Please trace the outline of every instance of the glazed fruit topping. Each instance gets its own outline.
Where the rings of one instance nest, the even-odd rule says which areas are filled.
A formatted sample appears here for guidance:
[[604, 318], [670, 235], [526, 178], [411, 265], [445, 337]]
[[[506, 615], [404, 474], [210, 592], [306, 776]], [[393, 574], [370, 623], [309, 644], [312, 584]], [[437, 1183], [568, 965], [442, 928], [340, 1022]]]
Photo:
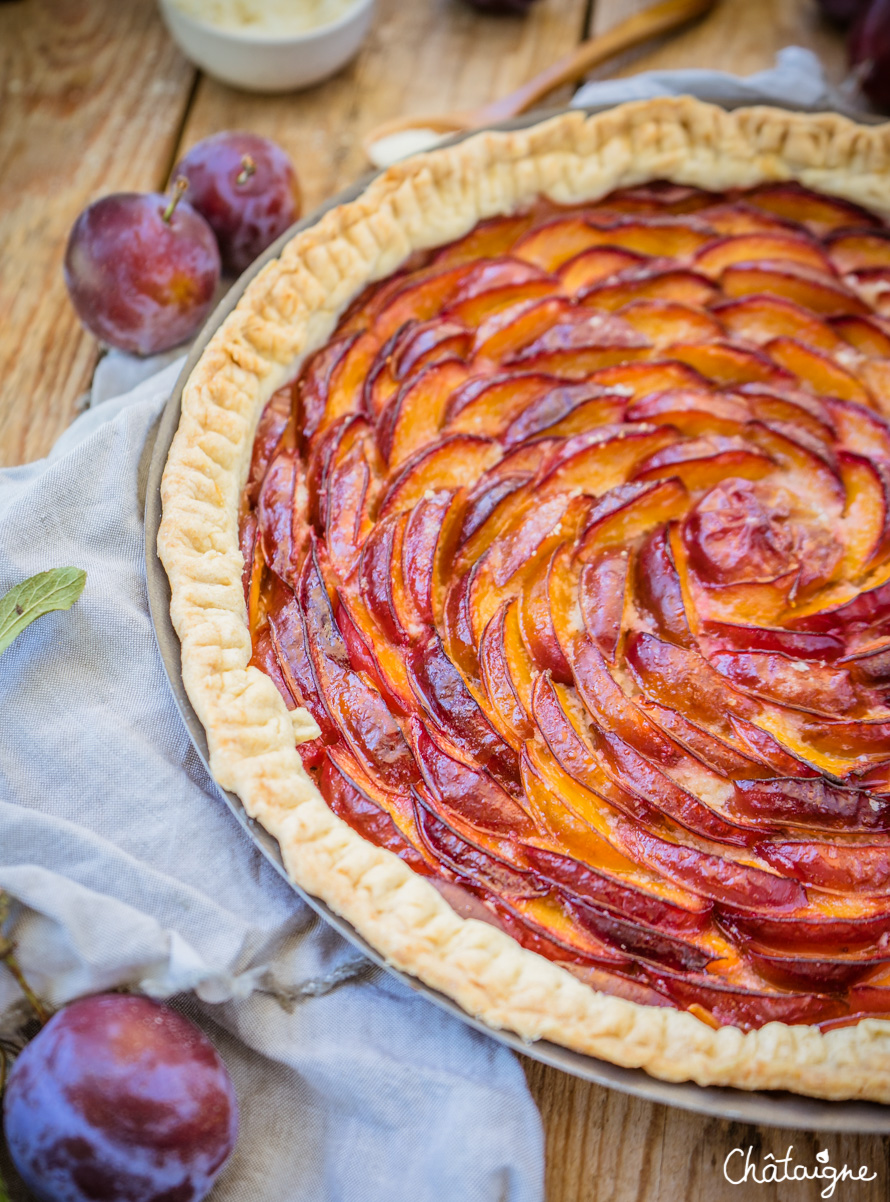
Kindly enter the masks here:
[[306, 706], [321, 734], [298, 749], [332, 809], [358, 831], [429, 877], [460, 912], [483, 917], [600, 990], [750, 1029], [772, 1020], [835, 1024], [890, 1009], [890, 427], [890, 242], [880, 219], [846, 202], [781, 183], [727, 196], [653, 183], [571, 210], [540, 202], [532, 211], [489, 221], [361, 295], [294, 383], [274, 396], [261, 419], [241, 513], [246, 595], [256, 666], [272, 677], [289, 707]]

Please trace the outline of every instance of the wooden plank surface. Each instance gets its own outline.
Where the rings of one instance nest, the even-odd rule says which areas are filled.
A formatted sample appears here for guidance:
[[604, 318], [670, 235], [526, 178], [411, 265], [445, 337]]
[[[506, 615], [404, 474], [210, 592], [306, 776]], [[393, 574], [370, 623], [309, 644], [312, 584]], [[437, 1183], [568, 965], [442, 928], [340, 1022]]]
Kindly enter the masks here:
[[402, 0], [380, 0], [373, 30], [358, 58], [334, 79], [309, 91], [281, 97], [247, 96], [207, 78], [201, 79], [184, 131], [182, 148], [219, 129], [247, 128], [275, 139], [288, 149], [295, 160], [308, 211], [370, 170], [361, 148], [362, 135], [386, 119], [403, 114], [434, 114], [479, 103], [510, 91], [578, 43], [586, 22], [587, 0], [539, 0], [525, 20], [481, 17], [459, 0], [429, 0], [423, 3], [406, 3]]
[[[777, 50], [792, 44], [806, 47], [818, 54], [831, 81], [838, 84], [846, 72], [846, 55], [842, 37], [819, 17], [816, 0], [721, 0], [708, 17], [649, 47], [641, 47], [617, 63], [605, 66], [595, 77], [609, 77], [641, 71], [693, 67], [727, 71], [744, 76], [772, 66]], [[624, 18], [649, 6], [652, 0], [594, 0], [589, 25], [590, 34], [602, 33]]]
[[73, 417], [78, 396], [88, 387], [97, 353], [95, 340], [81, 330], [63, 287], [62, 262], [67, 233], [83, 205], [109, 191], [152, 189], [165, 177], [192, 89], [194, 72], [171, 43], [158, 18], [155, 4], [142, 0], [27, 0], [0, 6], [0, 276], [0, 465], [43, 456]]
[[[812, 1171], [817, 1166], [816, 1153], [829, 1151], [829, 1163], [839, 1170], [845, 1164], [855, 1173], [864, 1165], [872, 1181], [840, 1184], [832, 1196], [839, 1202], [885, 1202], [890, 1195], [890, 1142], [879, 1137], [824, 1135], [746, 1125], [651, 1104], [582, 1081], [524, 1058], [527, 1079], [542, 1114], [546, 1136], [546, 1202], [817, 1202], [825, 1185], [823, 1181], [798, 1181], [791, 1184], [731, 1184], [724, 1175], [724, 1163], [735, 1148], [750, 1149], [761, 1175], [769, 1154], [780, 1159], [792, 1148], [792, 1165], [804, 1165]], [[729, 1162], [730, 1177], [740, 1176], [741, 1157], [735, 1154]]]

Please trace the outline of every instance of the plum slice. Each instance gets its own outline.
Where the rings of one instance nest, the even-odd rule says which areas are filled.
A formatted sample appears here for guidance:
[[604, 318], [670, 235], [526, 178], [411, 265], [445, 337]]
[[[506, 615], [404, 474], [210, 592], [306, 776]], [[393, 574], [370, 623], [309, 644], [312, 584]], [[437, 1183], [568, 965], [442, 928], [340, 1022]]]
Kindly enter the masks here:
[[448, 399], [445, 416], [449, 431], [496, 437], [513, 420], [540, 397], [553, 389], [559, 384], [554, 378], [544, 373], [529, 372], [525, 373], [504, 373], [472, 379], [470, 383], [453, 391]]
[[820, 777], [815, 779], [783, 778], [735, 781], [733, 795], [727, 803], [730, 812], [750, 818], [762, 818], [769, 822], [787, 826], [851, 832], [890, 831], [890, 798], [875, 795], [864, 789], [833, 784]]
[[380, 501], [379, 516], [410, 510], [431, 493], [455, 488], [473, 483], [501, 457], [501, 451], [497, 444], [488, 439], [456, 434], [444, 437], [431, 446], [422, 447], [410, 457], [388, 486]]
[[439, 249], [433, 257], [433, 265], [439, 269], [464, 263], [475, 263], [481, 258], [495, 258], [508, 253], [523, 234], [535, 223], [536, 215], [534, 210], [509, 216], [499, 216], [481, 221], [469, 233]]
[[822, 955], [782, 954], [749, 943], [744, 950], [745, 959], [767, 980], [785, 989], [809, 989], [821, 993], [842, 993], [890, 961], [890, 954], [878, 955], [851, 954], [834, 956]]
[[615, 661], [621, 639], [630, 564], [628, 553], [619, 547], [609, 547], [582, 567], [579, 580], [579, 601], [586, 631], [596, 647], [609, 663]]
[[811, 348], [797, 338], [779, 337], [768, 343], [767, 349], [772, 360], [794, 374], [803, 385], [809, 387], [818, 395], [846, 400], [867, 405], [874, 402], [868, 388], [851, 372], [842, 367], [828, 354]]
[[437, 434], [443, 421], [447, 405], [454, 391], [467, 378], [467, 369], [459, 359], [449, 358], [428, 366], [401, 386], [381, 414], [377, 429], [377, 443], [382, 454], [392, 468], [398, 468], [429, 443]]
[[764, 869], [751, 862], [732, 858], [668, 839], [642, 827], [619, 819], [616, 828], [616, 836], [625, 854], [691, 890], [717, 903], [760, 912], [792, 910], [804, 903], [806, 894], [798, 882]]
[[573, 296], [594, 285], [608, 280], [630, 267], [638, 266], [645, 262], [645, 255], [615, 247], [596, 246], [577, 254], [559, 267], [558, 274], [565, 292]]
[[289, 384], [278, 390], [272, 397], [261, 413], [255, 436], [248, 475], [243, 494], [244, 501], [250, 506], [255, 506], [259, 495], [259, 491], [273, 456], [287, 433], [288, 443], [294, 437], [293, 420], [295, 385]]
[[516, 794], [518, 771], [515, 754], [495, 730], [470, 692], [463, 678], [445, 654], [440, 640], [434, 635], [424, 643], [413, 646], [408, 659], [409, 679], [421, 708], [437, 727], [442, 731], [460, 748], [477, 757], [480, 762], [509, 793]]
[[[341, 756], [334, 753], [325, 757], [319, 779], [319, 788], [333, 812], [369, 841], [392, 852], [422, 875], [427, 875], [437, 867], [437, 862], [424, 855], [422, 841], [418, 832], [411, 841], [396, 823], [391, 813], [380, 805], [379, 796], [371, 796], [366, 778], [362, 789], [362, 775]], [[407, 825], [403, 816], [402, 825]]]
[[[599, 729], [592, 725], [591, 730], [593, 744], [608, 775], [623, 788], [644, 800], [651, 808], [692, 833], [717, 842], [744, 847], [756, 839], [756, 831], [730, 819], [723, 818], [717, 810], [680, 785], [667, 773], [651, 762], [617, 734]], [[692, 777], [701, 780], [700, 790], [720, 797], [726, 789], [726, 782], [720, 779], [716, 784], [706, 765], [700, 765], [698, 773], [692, 768]], [[692, 757], [687, 754], [686, 759], [691, 763]]]
[[759, 779], [771, 777], [773, 773], [768, 764], [745, 753], [714, 735], [670, 707], [662, 705], [646, 697], [640, 697], [636, 701], [644, 713], [677, 743], [684, 747], [716, 773], [729, 779], [740, 776], [746, 779]]
[[299, 597], [308, 649], [321, 699], [331, 719], [365, 768], [391, 788], [400, 788], [417, 779], [417, 767], [402, 732], [380, 692], [352, 668], [346, 644], [337, 623], [328, 593], [319, 568], [317, 554], [314, 549], [306, 560], [300, 582]]
[[890, 904], [873, 898], [853, 899], [823, 894], [817, 901], [812, 898], [806, 909], [786, 914], [759, 914], [735, 911], [725, 906], [719, 907], [718, 924], [738, 941], [753, 940], [762, 946], [777, 951], [829, 956], [859, 952], [868, 957], [886, 950], [890, 933]]
[[708, 661], [739, 689], [747, 694], [811, 713], [834, 717], [841, 715], [868, 716], [877, 699], [869, 696], [855, 685], [847, 669], [798, 659], [783, 652], [767, 650], [713, 652]]
[[811, 238], [790, 233], [770, 233], [762, 232], [736, 235], [711, 243], [698, 253], [694, 260], [695, 269], [713, 278], [719, 278], [725, 269], [735, 264], [767, 260], [771, 262], [797, 262], [829, 274], [833, 273], [832, 263], [817, 241]]
[[745, 198], [747, 204], [784, 220], [801, 225], [817, 235], [829, 234], [836, 230], [852, 227], [868, 228], [881, 227], [881, 220], [859, 206], [836, 197], [829, 197], [815, 192], [795, 182], [790, 181], [762, 185], [752, 190]]
[[292, 591], [281, 586], [273, 595], [268, 612], [270, 642], [274, 650], [279, 668], [290, 693], [297, 703], [307, 708], [318, 725], [324, 738], [328, 741], [336, 737], [336, 728], [322, 699], [308, 651], [303, 614]]
[[633, 961], [628, 952], [601, 937], [591, 929], [586, 929], [573, 920], [570, 910], [555, 896], [530, 900], [502, 897], [494, 905], [503, 927], [523, 946], [559, 962], [573, 962], [587, 965], [592, 964], [618, 970], [633, 971]]
[[266, 564], [284, 581], [293, 584], [309, 536], [308, 517], [308, 495], [301, 465], [294, 449], [284, 449], [275, 455], [265, 475], [259, 495], [257, 507], [258, 534]]
[[595, 557], [602, 549], [611, 545], [623, 546], [635, 544], [641, 535], [685, 516], [692, 504], [687, 488], [675, 472], [673, 463], [666, 471], [667, 479], [637, 479], [615, 487], [597, 501], [591, 511], [575, 555], [583, 562]]
[[691, 270], [678, 269], [658, 270], [635, 269], [631, 268], [615, 279], [595, 283], [579, 292], [578, 299], [584, 305], [611, 312], [617, 311], [628, 305], [638, 301], [661, 301], [687, 305], [692, 308], [706, 308], [718, 295], [717, 287], [704, 275]]
[[547, 892], [547, 887], [537, 882], [530, 872], [493, 851], [490, 841], [479, 835], [479, 823], [463, 825], [454, 810], [449, 813], [447, 822], [437, 808], [435, 802], [426, 788], [422, 785], [413, 787], [414, 811], [418, 829], [425, 844], [438, 863], [445, 865], [458, 877], [480, 887], [515, 898], [540, 896]]
[[719, 980], [713, 976], [673, 973], [664, 968], [649, 972], [651, 982], [683, 1008], [702, 1007], [718, 1025], [732, 1025], [744, 1031], [755, 1030], [771, 1022], [781, 1022], [790, 1025], [820, 1023], [845, 1014], [847, 1005], [842, 998], [811, 991], [771, 990], [765, 980], [763, 988], [748, 988]]
[[408, 725], [414, 755], [426, 786], [435, 802], [458, 815], [471, 825], [494, 834], [530, 834], [533, 829], [532, 823], [521, 806], [484, 767], [463, 760], [457, 747], [449, 747], [446, 741], [419, 717], [413, 716]]
[[619, 427], [607, 426], [568, 439], [558, 453], [552, 466], [541, 482], [541, 488], [544, 496], [563, 495], [577, 489], [593, 496], [598, 496], [626, 482], [631, 471], [643, 459], [677, 440], [677, 433], [667, 426], [653, 427], [628, 425]]
[[677, 343], [696, 343], [722, 339], [724, 335], [723, 327], [716, 318], [701, 310], [676, 302], [652, 300], [634, 302], [623, 309], [619, 315], [661, 351]]
[[840, 893], [855, 893], [861, 896], [887, 896], [890, 892], [890, 839], [877, 843], [850, 842], [842, 843], [835, 838], [825, 841], [805, 840], [771, 841], [757, 845], [759, 854], [774, 867], [806, 885]]
[[638, 922], [632, 922], [609, 911], [578, 900], [572, 900], [568, 902], [569, 911], [582, 927], [632, 953], [634, 957], [684, 971], [702, 971], [716, 956], [693, 943], [645, 926]]
[[511, 664], [506, 643], [505, 629], [511, 608], [515, 611], [515, 603], [504, 602], [485, 627], [479, 646], [479, 661], [482, 681], [489, 706], [489, 716], [505, 740], [518, 751], [526, 740], [534, 734], [527, 710], [519, 693], [514, 675], [518, 671], [515, 663]]
[[787, 300], [823, 318], [853, 315], [867, 315], [868, 309], [864, 302], [851, 290], [840, 283], [836, 276], [808, 271], [790, 262], [771, 262], [767, 261], [732, 265], [723, 272], [720, 282], [724, 294], [731, 299], [740, 299], [765, 294]]
[[[530, 865], [545, 879], [558, 887], [568, 896], [597, 907], [603, 907], [628, 920], [636, 922], [647, 928], [678, 935], [701, 933], [708, 925], [711, 908], [707, 902], [696, 908], [684, 908], [653, 892], [647, 892], [635, 874], [623, 874], [618, 870], [609, 871], [600, 863], [595, 867], [579, 859], [541, 847], [526, 845], [523, 851]], [[572, 850], [580, 851], [580, 843]]]
[[608, 745], [608, 749], [595, 737], [604, 762], [633, 782], [630, 786], [658, 808], [664, 809], [684, 825], [697, 823], [709, 829], [700, 831], [731, 842], [746, 841], [740, 823], [726, 819], [725, 808], [732, 792], [725, 779], [659, 728], [633, 698], [627, 696], [609, 671], [602, 655], [591, 642], [582, 639], [574, 657], [574, 671], [577, 688], [587, 710]]

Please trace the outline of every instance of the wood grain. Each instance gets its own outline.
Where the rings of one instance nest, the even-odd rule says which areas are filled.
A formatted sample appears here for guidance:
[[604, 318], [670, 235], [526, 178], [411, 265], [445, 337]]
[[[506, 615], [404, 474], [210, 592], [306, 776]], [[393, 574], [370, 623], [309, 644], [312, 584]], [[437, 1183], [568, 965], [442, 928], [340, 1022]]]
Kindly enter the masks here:
[[62, 258], [69, 228], [84, 205], [107, 191], [155, 189], [166, 176], [195, 74], [173, 46], [149, 0], [27, 0], [0, 6], [0, 263], [0, 465], [43, 456], [74, 415], [77, 398], [88, 386], [97, 355], [96, 341], [82, 331], [69, 303], [62, 278]]
[[202, 79], [184, 131], [183, 150], [212, 131], [240, 126], [277, 139], [292, 154], [301, 179], [307, 211], [351, 183], [370, 168], [361, 149], [361, 136], [384, 120], [403, 114], [435, 113], [473, 105], [507, 93], [579, 42], [586, 19], [586, 0], [539, 0], [526, 19], [481, 17], [459, 0], [432, 0], [422, 3], [381, 0], [372, 33], [357, 59], [333, 79], [306, 92], [280, 97], [248, 96], [209, 79]]
[[[808, 47], [818, 54], [831, 82], [839, 83], [846, 73], [846, 54], [842, 38], [820, 18], [815, 0], [718, 0], [717, 6], [709, 16], [671, 37], [659, 40], [654, 46], [641, 48], [591, 76], [601, 78], [625, 75], [639, 71], [691, 67], [729, 71], [738, 75], [747, 75], [772, 66], [777, 50], [792, 44]], [[651, 0], [594, 0], [588, 28], [591, 34], [600, 34], [631, 13], [647, 8]]]
[[[548, 1202], [817, 1202], [826, 1183], [813, 1180], [779, 1184], [731, 1184], [724, 1175], [724, 1162], [734, 1148], [750, 1148], [761, 1173], [768, 1154], [780, 1159], [793, 1147], [791, 1164], [817, 1168], [816, 1152], [829, 1151], [829, 1163], [839, 1170], [844, 1164], [856, 1173], [863, 1164], [874, 1180], [839, 1183], [833, 1195], [837, 1202], [885, 1202], [890, 1194], [890, 1141], [877, 1137], [822, 1135], [753, 1126], [700, 1116], [633, 1098], [579, 1080], [524, 1058], [523, 1065], [533, 1094], [541, 1110], [546, 1134], [546, 1195]], [[730, 1160], [730, 1177], [740, 1176], [740, 1156]]]

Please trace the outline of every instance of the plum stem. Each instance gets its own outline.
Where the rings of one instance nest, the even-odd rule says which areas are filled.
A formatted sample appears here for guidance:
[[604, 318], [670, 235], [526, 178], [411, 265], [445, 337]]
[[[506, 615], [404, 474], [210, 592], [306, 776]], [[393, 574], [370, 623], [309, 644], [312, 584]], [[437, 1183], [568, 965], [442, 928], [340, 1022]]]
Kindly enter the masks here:
[[239, 185], [246, 183], [249, 178], [255, 174], [257, 169], [255, 161], [248, 153], [242, 156], [241, 164], [241, 168], [235, 182]]
[[5, 965], [17, 983], [40, 1023], [45, 1024], [49, 1018], [49, 1014], [43, 1004], [28, 983], [15, 957], [15, 944], [2, 933], [2, 928], [8, 917], [10, 906], [10, 899], [8, 894], [0, 889], [0, 959]]
[[173, 193], [169, 203], [162, 215], [162, 220], [169, 225], [176, 207], [189, 187], [188, 180], [183, 176], [178, 176], [173, 185]]

